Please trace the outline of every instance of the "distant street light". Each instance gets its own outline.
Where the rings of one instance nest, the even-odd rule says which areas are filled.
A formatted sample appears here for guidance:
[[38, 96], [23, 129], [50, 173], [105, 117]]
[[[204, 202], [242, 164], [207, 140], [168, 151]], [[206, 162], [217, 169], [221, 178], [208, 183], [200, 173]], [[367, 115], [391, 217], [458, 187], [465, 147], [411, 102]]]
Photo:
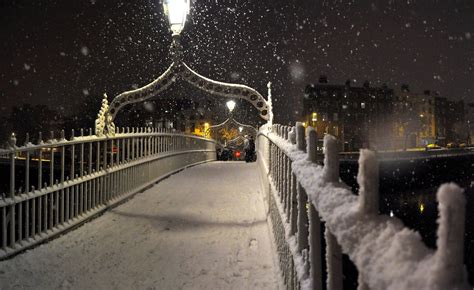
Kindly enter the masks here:
[[168, 18], [171, 30], [173, 33], [173, 35], [179, 35], [184, 28], [185, 22], [190, 10], [190, 0], [164, 0], [163, 5], [165, 14]]
[[234, 109], [236, 105], [235, 101], [231, 100], [226, 103], [226, 104], [229, 110], [229, 114], [230, 112], [231, 114]]
[[238, 128], [240, 133], [243, 131], [243, 127], [241, 126]]

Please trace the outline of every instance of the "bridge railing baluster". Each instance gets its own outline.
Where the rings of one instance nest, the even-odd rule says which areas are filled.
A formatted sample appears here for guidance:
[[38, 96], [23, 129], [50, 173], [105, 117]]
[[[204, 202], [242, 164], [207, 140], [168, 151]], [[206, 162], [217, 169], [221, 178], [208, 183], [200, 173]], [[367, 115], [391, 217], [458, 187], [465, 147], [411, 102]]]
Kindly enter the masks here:
[[[71, 138], [66, 138], [63, 130], [57, 140], [52, 132], [48, 142], [43, 142], [41, 132], [37, 144], [30, 143], [28, 136], [23, 146], [16, 147], [16, 137], [12, 135], [9, 149], [0, 149], [0, 157], [7, 159], [6, 165], [8, 172], [0, 200], [0, 260], [42, 241], [90, 218], [96, 213], [131, 195], [164, 175], [182, 168], [183, 164], [205, 161], [215, 160], [215, 141], [159, 129], [143, 128], [116, 128], [115, 136], [94, 136], [89, 128], [89, 136], [84, 136], [84, 131], [80, 129], [80, 136], [75, 137], [75, 132], [71, 130]], [[191, 149], [197, 158], [188, 158]], [[163, 161], [167, 164], [167, 171], [163, 172]], [[161, 153], [175, 153], [165, 158]], [[35, 175], [30, 175], [30, 170], [36, 170]], [[36, 184], [37, 188], [29, 185]]]
[[[284, 281], [287, 287], [291, 289], [302, 287], [302, 283], [313, 289], [322, 289], [323, 285], [321, 237], [322, 216], [331, 219], [325, 223], [324, 236], [326, 247], [326, 289], [343, 289], [342, 249], [341, 244], [349, 242], [340, 240], [339, 225], [334, 224], [332, 212], [327, 209], [329, 201], [338, 200], [338, 204], [349, 205], [356, 211], [349, 216], [373, 224], [374, 231], [387, 221], [376, 217], [379, 213], [378, 162], [374, 152], [362, 149], [359, 156], [359, 172], [357, 178], [359, 185], [359, 195], [353, 207], [352, 192], [339, 184], [339, 150], [336, 138], [329, 135], [324, 136], [324, 166], [317, 165], [317, 134], [313, 128], [308, 128], [306, 135], [308, 147], [304, 142], [305, 138], [304, 129], [301, 123], [297, 123], [296, 127], [290, 128], [273, 123], [270, 132], [263, 128], [258, 134], [258, 143], [263, 144], [266, 139], [267, 147], [259, 145], [259, 156], [267, 158], [259, 164], [266, 169], [269, 178], [269, 216], [272, 222], [276, 242]], [[433, 256], [431, 281], [407, 271], [405, 278], [430, 288], [441, 286], [443, 290], [455, 285], [460, 285], [460, 289], [469, 289], [464, 273], [463, 252], [465, 213], [465, 200], [462, 194], [463, 190], [454, 184], [447, 184], [439, 188], [438, 195], [440, 219], [438, 231], [437, 250]], [[367, 281], [371, 282], [374, 290], [394, 282], [390, 277], [385, 278], [384, 273], [374, 272], [363, 264], [357, 264], [357, 259], [354, 263], [359, 267], [358, 290], [370, 289]], [[423, 251], [430, 252], [422, 242], [412, 247], [424, 247]], [[402, 243], [412, 243], [415, 237], [408, 238]], [[322, 201], [324, 206], [319, 214], [317, 207]], [[383, 256], [369, 258], [382, 262]], [[307, 160], [303, 161], [301, 152], [306, 152]], [[320, 180], [311, 180], [310, 172]], [[401, 231], [396, 227], [388, 227], [395, 231]], [[307, 162], [314, 164], [314, 171]], [[328, 189], [329, 193], [319, 191]], [[297, 180], [303, 176], [306, 180]], [[401, 284], [406, 281], [394, 281]], [[355, 253], [348, 252], [349, 257]], [[328, 198], [327, 194], [335, 194]]]

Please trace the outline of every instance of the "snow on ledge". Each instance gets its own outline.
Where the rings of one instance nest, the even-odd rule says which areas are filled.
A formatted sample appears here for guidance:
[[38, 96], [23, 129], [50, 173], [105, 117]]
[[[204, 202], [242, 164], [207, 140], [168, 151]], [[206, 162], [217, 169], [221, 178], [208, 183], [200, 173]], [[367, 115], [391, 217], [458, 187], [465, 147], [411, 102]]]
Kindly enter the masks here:
[[406, 228], [398, 218], [391, 218], [385, 215], [365, 214], [359, 210], [359, 201], [358, 196], [354, 195], [349, 187], [342, 182], [326, 182], [324, 178], [323, 167], [309, 161], [305, 152], [299, 151], [295, 145], [273, 133], [267, 133], [268, 138], [284, 151], [293, 162], [291, 168], [307, 194], [309, 199], [317, 210], [321, 218], [342, 247], [343, 252], [349, 256], [356, 266], [365, 283], [372, 289], [385, 289], [390, 290], [411, 289], [415, 290], [470, 289], [466, 277], [462, 277], [456, 285], [449, 285], [450, 289], [435, 277], [440, 273], [435, 271], [444, 265], [438, 265], [443, 262], [436, 259], [435, 251], [427, 248], [418, 232]]

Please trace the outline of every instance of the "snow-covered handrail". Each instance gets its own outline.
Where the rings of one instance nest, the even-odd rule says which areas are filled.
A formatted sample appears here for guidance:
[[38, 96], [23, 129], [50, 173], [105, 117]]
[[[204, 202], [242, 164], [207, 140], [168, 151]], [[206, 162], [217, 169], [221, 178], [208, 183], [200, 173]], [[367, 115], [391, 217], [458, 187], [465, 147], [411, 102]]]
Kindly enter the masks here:
[[[437, 194], [440, 214], [437, 247], [436, 251], [427, 248], [418, 233], [405, 227], [399, 219], [378, 214], [378, 164], [374, 153], [365, 149], [360, 152], [358, 182], [360, 186], [359, 197], [355, 196], [349, 187], [339, 180], [339, 165], [336, 139], [328, 135], [324, 138], [325, 154], [324, 167], [315, 163], [316, 141], [314, 129], [307, 130], [305, 143], [304, 129], [300, 123], [294, 128], [274, 124], [270, 133], [259, 132], [257, 143], [262, 168], [266, 167], [270, 188], [270, 214], [279, 250], [282, 270], [285, 274], [285, 281], [289, 288], [321, 289], [322, 282], [319, 219], [325, 222], [326, 258], [328, 274], [327, 281], [328, 289], [342, 289], [342, 253], [347, 254], [359, 271], [359, 289], [470, 289], [467, 282], [463, 262], [463, 249], [465, 201], [463, 195], [463, 190], [454, 184], [445, 184], [440, 187]], [[306, 204], [309, 200], [310, 207], [306, 211]]]
[[46, 141], [40, 133], [37, 143], [33, 144], [27, 136], [24, 146], [18, 146], [15, 135], [11, 136], [8, 149], [0, 151], [2, 160], [11, 170], [0, 185], [0, 260], [8, 257], [46, 240], [90, 219], [110, 207], [124, 200], [157, 181], [188, 166], [216, 159], [216, 141], [205, 138], [174, 132], [159, 128], [116, 128], [114, 136], [100, 136], [92, 135], [92, 129], [88, 129], [90, 135], [85, 135], [82, 129], [77, 137], [73, 130], [67, 140], [64, 131], [57, 137], [53, 132]]

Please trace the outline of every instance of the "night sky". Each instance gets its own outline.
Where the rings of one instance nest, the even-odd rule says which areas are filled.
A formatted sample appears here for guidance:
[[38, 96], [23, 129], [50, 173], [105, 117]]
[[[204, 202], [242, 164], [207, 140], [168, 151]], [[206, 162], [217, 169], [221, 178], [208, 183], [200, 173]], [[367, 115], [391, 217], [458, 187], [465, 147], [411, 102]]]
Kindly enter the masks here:
[[[407, 83], [415, 93], [430, 89], [448, 98], [474, 103], [474, 1], [441, 0], [437, 1], [375, 1], [358, 0], [350, 1], [226, 0], [196, 0], [193, 5], [190, 19], [185, 28], [182, 42], [185, 49], [185, 62], [201, 74], [222, 81], [243, 83], [252, 86], [266, 96], [266, 83], [272, 80], [277, 122], [286, 122], [298, 116], [305, 85], [316, 82], [321, 74], [327, 75], [330, 83], [344, 83], [348, 78], [357, 86], [368, 80], [374, 85], [386, 84], [398, 90], [402, 83]], [[0, 91], [2, 111], [8, 112], [12, 106], [24, 103], [46, 104], [68, 115], [81, 114], [81, 110], [99, 110], [85, 106], [84, 99], [92, 97], [100, 98], [104, 91], [113, 96], [125, 90], [146, 84], [162, 73], [171, 62], [168, 52], [171, 37], [159, 1], [143, 0], [130, 1], [102, 0], [39, 1], [25, 0], [12, 1], [0, 0]], [[164, 93], [166, 97], [192, 97], [204, 95], [179, 81], [171, 90]]]

